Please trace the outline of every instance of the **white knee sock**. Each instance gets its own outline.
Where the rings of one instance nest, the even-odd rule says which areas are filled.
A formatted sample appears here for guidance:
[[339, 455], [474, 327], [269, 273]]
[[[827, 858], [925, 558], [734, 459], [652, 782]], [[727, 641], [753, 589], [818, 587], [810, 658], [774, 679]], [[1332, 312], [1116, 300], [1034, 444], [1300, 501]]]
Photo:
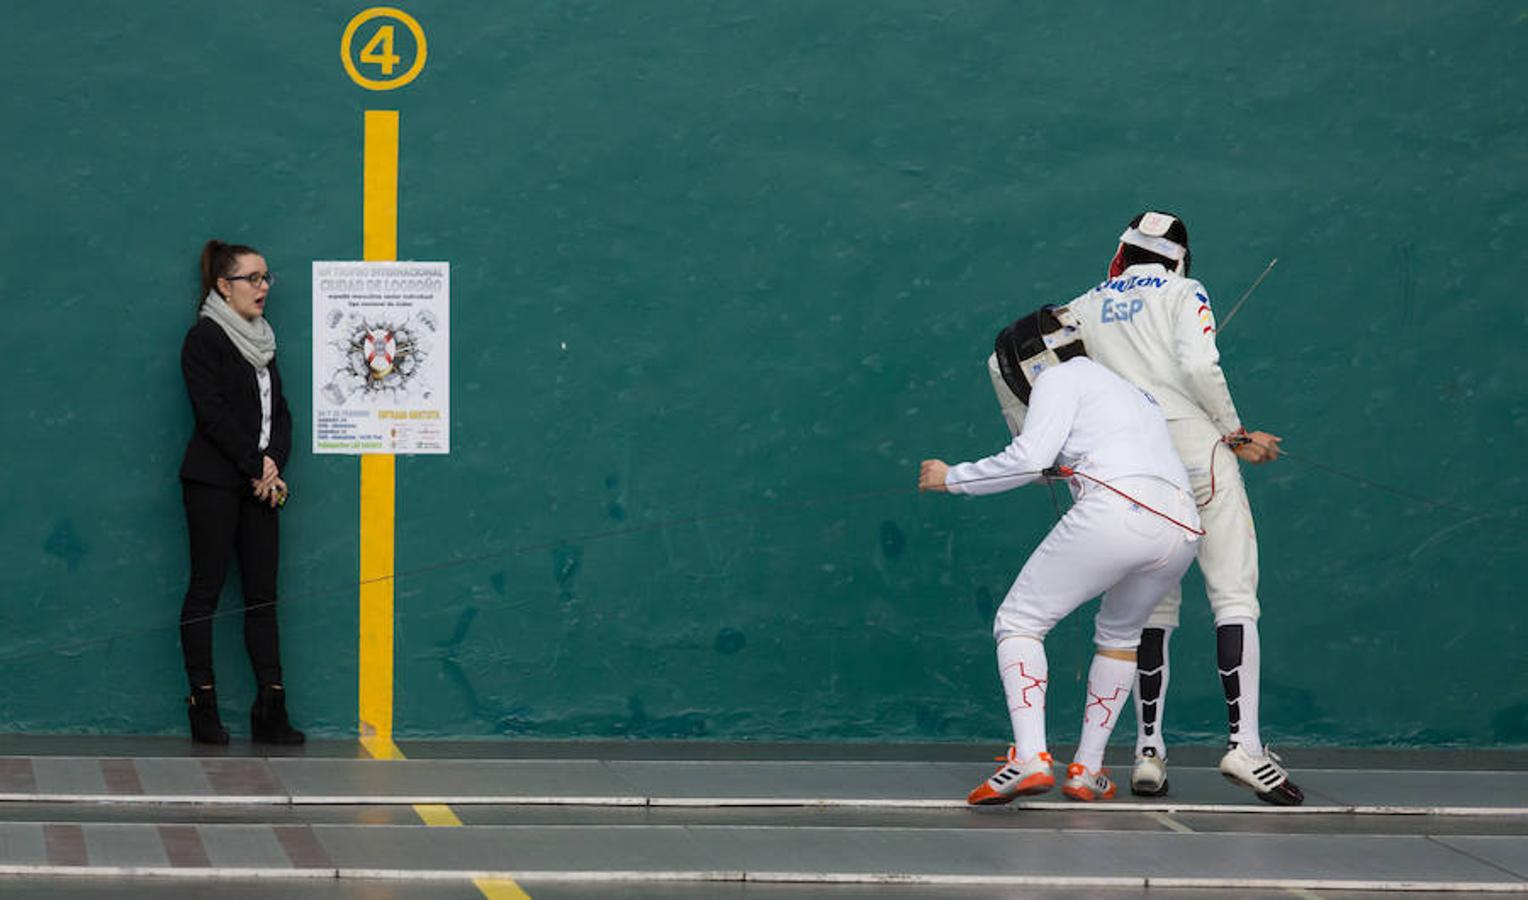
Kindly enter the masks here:
[[1010, 637], [998, 642], [997, 653], [1001, 678], [1010, 715], [1018, 759], [1025, 760], [1047, 750], [1045, 720], [1045, 695], [1048, 684], [1048, 664], [1043, 642], [1027, 637]]
[[1173, 628], [1148, 628], [1143, 633], [1139, 654], [1133, 692], [1137, 726], [1136, 756], [1154, 755], [1160, 759], [1167, 757], [1163, 733], [1166, 698], [1170, 673], [1170, 640]]
[[1136, 662], [1095, 655], [1089, 671], [1087, 690], [1088, 696], [1085, 708], [1081, 736], [1074, 761], [1080, 763], [1091, 771], [1097, 771], [1102, 765], [1104, 751], [1119, 715], [1129, 696], [1136, 670]]
[[1260, 683], [1260, 642], [1257, 622], [1251, 618], [1237, 617], [1217, 623], [1217, 648], [1218, 666], [1227, 705], [1230, 739], [1254, 757], [1265, 753], [1260, 737], [1259, 718]]

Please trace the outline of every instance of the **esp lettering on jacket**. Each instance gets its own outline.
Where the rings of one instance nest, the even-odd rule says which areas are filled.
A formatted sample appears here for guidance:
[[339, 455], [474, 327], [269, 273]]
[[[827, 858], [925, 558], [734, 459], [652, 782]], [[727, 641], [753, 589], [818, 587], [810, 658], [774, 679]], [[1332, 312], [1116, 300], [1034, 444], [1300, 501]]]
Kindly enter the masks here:
[[1106, 300], [1102, 305], [1100, 322], [1104, 323], [1119, 322], [1129, 322], [1144, 308], [1144, 300], [1137, 298], [1129, 298], [1116, 301]]
[[[1100, 319], [1101, 323], [1129, 322], [1144, 308], [1144, 300], [1137, 298], [1105, 300], [1102, 306]], [[1139, 288], [1161, 288], [1167, 284], [1166, 279], [1158, 276], [1146, 276], [1132, 275], [1128, 277], [1110, 279], [1100, 284], [1095, 290], [1120, 293]]]

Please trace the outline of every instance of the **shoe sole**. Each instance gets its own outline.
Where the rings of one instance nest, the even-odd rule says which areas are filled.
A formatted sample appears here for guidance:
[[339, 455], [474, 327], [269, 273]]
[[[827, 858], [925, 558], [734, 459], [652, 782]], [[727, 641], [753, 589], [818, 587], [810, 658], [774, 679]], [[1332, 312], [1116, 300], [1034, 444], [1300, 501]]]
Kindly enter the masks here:
[[989, 796], [975, 797], [974, 793], [967, 798], [968, 805], [1003, 805], [1021, 796], [1027, 796], [1045, 793], [1054, 788], [1054, 776], [1038, 775], [1033, 775], [1026, 779], [1016, 788], [1010, 792], [994, 792]]
[[1155, 787], [1149, 787], [1132, 783], [1130, 787], [1131, 793], [1136, 796], [1145, 797], [1159, 797], [1167, 795], [1169, 791], [1169, 781], [1165, 779], [1160, 785]]
[[1252, 790], [1258, 799], [1271, 805], [1280, 806], [1298, 806], [1303, 804], [1304, 798], [1303, 791], [1287, 779], [1270, 790], [1261, 790], [1259, 786], [1250, 785], [1241, 779], [1228, 773], [1222, 772], [1223, 777], [1232, 784], [1240, 788]]
[[1063, 788], [1063, 793], [1071, 799], [1084, 802], [1093, 802], [1101, 800], [1108, 800], [1112, 799], [1116, 796], [1116, 792], [1112, 790], [1104, 794], [1100, 795], [1090, 789], [1084, 788]]

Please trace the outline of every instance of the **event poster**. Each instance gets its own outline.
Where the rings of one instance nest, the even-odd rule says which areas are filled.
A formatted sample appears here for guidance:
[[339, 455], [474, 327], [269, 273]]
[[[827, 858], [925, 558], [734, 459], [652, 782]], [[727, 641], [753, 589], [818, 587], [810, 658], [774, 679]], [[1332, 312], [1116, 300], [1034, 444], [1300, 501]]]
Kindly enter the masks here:
[[313, 261], [313, 453], [318, 454], [448, 454], [450, 445], [449, 262], [391, 262]]

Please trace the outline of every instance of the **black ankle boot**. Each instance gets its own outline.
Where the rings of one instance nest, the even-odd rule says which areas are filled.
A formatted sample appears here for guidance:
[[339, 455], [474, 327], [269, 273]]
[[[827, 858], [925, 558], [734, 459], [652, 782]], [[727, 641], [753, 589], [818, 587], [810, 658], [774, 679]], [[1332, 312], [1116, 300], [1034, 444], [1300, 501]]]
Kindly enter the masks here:
[[194, 687], [187, 699], [189, 720], [193, 742], [220, 745], [227, 745], [230, 739], [228, 731], [222, 725], [218, 710], [215, 689], [211, 687]]
[[286, 711], [284, 687], [278, 685], [261, 686], [251, 712], [251, 739], [256, 742], [284, 745], [298, 745], [305, 743], [305, 734], [292, 727]]

